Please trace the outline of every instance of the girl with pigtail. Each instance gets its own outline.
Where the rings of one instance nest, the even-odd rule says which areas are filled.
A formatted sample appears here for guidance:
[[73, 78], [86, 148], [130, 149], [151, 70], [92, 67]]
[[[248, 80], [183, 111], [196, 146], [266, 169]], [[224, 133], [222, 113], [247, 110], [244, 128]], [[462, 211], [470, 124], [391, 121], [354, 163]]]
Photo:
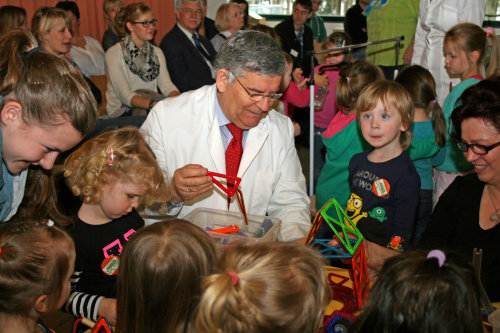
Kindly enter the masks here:
[[217, 267], [217, 273], [207, 276], [202, 283], [203, 293], [200, 302], [195, 324], [198, 333], [228, 332], [235, 333], [251, 332], [255, 333], [274, 332], [303, 333], [317, 333], [322, 325], [324, 312], [331, 299], [331, 290], [327, 282], [323, 259], [315, 251], [297, 243], [281, 243], [259, 242], [257, 243], [242, 243], [224, 250]]
[[86, 142], [68, 157], [64, 165], [68, 184], [74, 195], [79, 196], [83, 202], [77, 214], [77, 218], [71, 231], [76, 250], [75, 270], [72, 279], [72, 293], [66, 304], [66, 310], [79, 317], [89, 318], [95, 322], [99, 316], [105, 316], [113, 325], [116, 320], [116, 276], [123, 247], [137, 230], [144, 226], [144, 221], [136, 211], [141, 197], [148, 195], [160, 201], [168, 200], [169, 192], [162, 172], [157, 163], [154, 155], [137, 128], [131, 127], [124, 127], [117, 130], [104, 133]]
[[[441, 194], [449, 186], [456, 176], [470, 173], [474, 167], [465, 159], [462, 152], [458, 149], [452, 136], [451, 116], [454, 109], [458, 107], [457, 101], [464, 91], [471, 86], [476, 84], [483, 79], [484, 73], [488, 77], [493, 75], [498, 71], [500, 52], [497, 38], [493, 28], [484, 29], [472, 23], [460, 23], [447, 31], [444, 39], [443, 48], [446, 69], [450, 75], [458, 76], [461, 82], [453, 88], [443, 104], [443, 111], [448, 129], [446, 135], [445, 155], [443, 162], [436, 166], [434, 177], [434, 184], [433, 203], [436, 204]], [[484, 60], [488, 44], [488, 38], [491, 42], [491, 50], [489, 62], [485, 72], [484, 68]]]
[[435, 82], [431, 73], [426, 69], [418, 65], [413, 65], [406, 68], [398, 74], [395, 81], [401, 84], [411, 95], [414, 107], [414, 122], [411, 130], [413, 135], [409, 152], [416, 153], [415, 147], [420, 145], [420, 149], [429, 151], [428, 156], [421, 158], [416, 158], [410, 154], [420, 178], [421, 184], [419, 196], [419, 203], [412, 244], [416, 245], [430, 220], [432, 209], [433, 180], [432, 176], [433, 170], [433, 165], [441, 163], [444, 156], [444, 151], [442, 148], [446, 141], [446, 125], [443, 113], [437, 99], [437, 95], [435, 89]]
[[58, 310], [64, 303], [69, 295], [70, 289], [70, 279], [75, 259], [75, 250], [73, 241], [66, 233], [54, 225], [54, 221], [27, 219], [4, 223], [0, 229], [0, 328], [2, 333], [54, 332], [40, 323], [40, 316]]

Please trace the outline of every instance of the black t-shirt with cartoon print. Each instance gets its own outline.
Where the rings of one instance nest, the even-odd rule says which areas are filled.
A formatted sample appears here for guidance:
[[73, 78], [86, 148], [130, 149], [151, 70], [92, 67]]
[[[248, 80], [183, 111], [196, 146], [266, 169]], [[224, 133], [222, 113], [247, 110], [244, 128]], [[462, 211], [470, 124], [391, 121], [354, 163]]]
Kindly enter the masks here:
[[420, 179], [413, 163], [405, 151], [395, 158], [386, 162], [376, 163], [369, 161], [367, 157], [371, 150], [354, 155], [351, 159], [349, 166], [349, 174], [351, 194], [346, 207], [346, 213], [357, 226], [365, 238], [382, 246], [398, 250], [406, 249], [411, 242], [416, 214], [418, 205], [420, 185]]

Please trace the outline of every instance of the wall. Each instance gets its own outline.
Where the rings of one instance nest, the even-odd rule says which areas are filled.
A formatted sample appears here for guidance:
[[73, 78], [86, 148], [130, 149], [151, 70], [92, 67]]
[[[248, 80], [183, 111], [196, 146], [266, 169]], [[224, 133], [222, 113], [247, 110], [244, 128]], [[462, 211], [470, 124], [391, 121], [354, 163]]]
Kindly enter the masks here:
[[[104, 0], [75, 0], [80, 10], [80, 32], [84, 35], [89, 35], [101, 42], [102, 36], [107, 27], [102, 6]], [[164, 35], [171, 29], [175, 22], [174, 7], [174, 0], [141, 0], [153, 9], [154, 15], [158, 20], [157, 31], [155, 39], [158, 44]], [[27, 12], [28, 25], [36, 9], [42, 6], [55, 6], [59, 0], [0, 0], [0, 6], [11, 5], [25, 8]], [[122, 0], [125, 5], [138, 1], [130, 0]]]

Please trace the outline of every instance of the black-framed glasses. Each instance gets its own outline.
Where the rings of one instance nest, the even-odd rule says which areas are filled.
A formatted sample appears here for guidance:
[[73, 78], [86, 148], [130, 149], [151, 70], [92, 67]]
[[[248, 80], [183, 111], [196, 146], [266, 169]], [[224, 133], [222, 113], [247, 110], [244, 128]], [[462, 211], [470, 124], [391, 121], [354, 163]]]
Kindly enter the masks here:
[[152, 19], [154, 20], [146, 21], [137, 22], [139, 21], [130, 21], [131, 23], [136, 24], [143, 24], [141, 25], [145, 28], [147, 28], [151, 25], [156, 26], [158, 21], [156, 20], [158, 19]]
[[235, 78], [236, 80], [241, 86], [249, 96], [252, 101], [259, 102], [267, 98], [270, 103], [271, 103], [279, 99], [284, 94], [279, 93], [269, 94], [255, 93], [251, 93], [238, 79], [232, 72], [231, 73]]
[[484, 155], [488, 153], [489, 151], [498, 146], [500, 146], [500, 142], [487, 146], [479, 144], [469, 144], [463, 141], [457, 141], [456, 143], [458, 148], [462, 151], [465, 152], [469, 149], [471, 149], [475, 154], [480, 155]]

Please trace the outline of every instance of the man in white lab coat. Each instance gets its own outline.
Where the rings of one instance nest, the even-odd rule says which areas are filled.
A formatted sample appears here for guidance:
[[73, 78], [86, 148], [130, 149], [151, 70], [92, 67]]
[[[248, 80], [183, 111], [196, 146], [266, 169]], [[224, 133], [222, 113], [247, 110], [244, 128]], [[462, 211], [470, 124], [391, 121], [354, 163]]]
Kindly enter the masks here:
[[[293, 126], [289, 118], [270, 110], [272, 102], [280, 97], [279, 88], [282, 76], [286, 69], [285, 60], [280, 47], [267, 35], [256, 31], [241, 31], [234, 35], [223, 44], [216, 58], [216, 84], [200, 88], [160, 102], [151, 111], [141, 129], [157, 157], [159, 164], [167, 173], [172, 185], [172, 203], [183, 206], [179, 214], [180, 219], [198, 206], [226, 210], [228, 205], [226, 194], [212, 183], [207, 171], [226, 174], [225, 151], [233, 137], [226, 125], [232, 123], [243, 130], [243, 153], [237, 174], [242, 180], [240, 185], [248, 214], [276, 216], [282, 220], [280, 240], [289, 240], [304, 237], [310, 228], [309, 199], [306, 193], [305, 182], [294, 144]], [[240, 211], [234, 196], [229, 210]]]

